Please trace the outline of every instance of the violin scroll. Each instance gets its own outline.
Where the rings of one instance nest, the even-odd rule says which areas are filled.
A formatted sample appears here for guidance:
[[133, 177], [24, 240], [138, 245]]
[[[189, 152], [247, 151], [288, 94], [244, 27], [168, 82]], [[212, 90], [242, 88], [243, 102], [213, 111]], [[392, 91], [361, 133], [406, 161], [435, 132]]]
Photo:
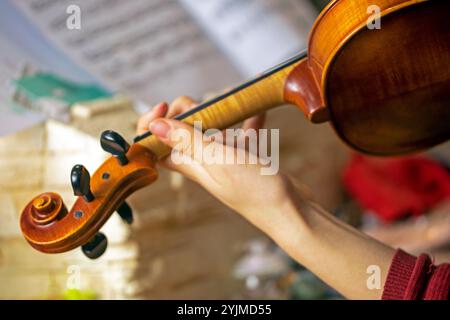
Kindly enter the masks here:
[[[22, 213], [20, 221], [21, 230], [27, 241], [37, 250], [47, 253], [56, 253], [65, 252], [81, 246], [84, 254], [91, 259], [98, 258], [107, 248], [107, 239], [99, 230], [114, 212], [118, 212], [124, 222], [130, 225], [133, 220], [132, 211], [125, 201], [127, 197], [136, 191], [148, 185], [157, 179], [157, 173], [155, 168], [156, 158], [154, 154], [146, 148], [138, 144], [133, 144], [119, 158], [114, 154], [109, 158], [90, 176], [88, 171], [82, 165], [76, 165], [71, 171], [71, 181], [74, 193], [78, 198], [70, 210], [66, 208], [61, 197], [57, 193], [47, 192], [36, 197], [27, 204]], [[121, 161], [123, 157], [127, 160], [126, 165]], [[118, 136], [124, 141], [118, 134], [114, 133], [114, 137]], [[122, 142], [118, 143], [123, 146]]]
[[33, 222], [38, 225], [44, 226], [50, 224], [56, 220], [64, 217], [67, 213], [67, 209], [62, 200], [61, 195], [51, 192], [46, 192], [34, 198], [29, 205], [29, 213]]

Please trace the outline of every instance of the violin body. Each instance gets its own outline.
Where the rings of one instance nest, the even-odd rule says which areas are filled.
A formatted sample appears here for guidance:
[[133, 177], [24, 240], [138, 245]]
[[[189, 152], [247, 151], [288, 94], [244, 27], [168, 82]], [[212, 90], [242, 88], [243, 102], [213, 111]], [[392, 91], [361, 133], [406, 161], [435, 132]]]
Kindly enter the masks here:
[[[323, 12], [313, 30], [310, 39], [308, 63], [321, 91], [321, 98], [329, 114], [331, 123], [340, 137], [355, 150], [375, 155], [398, 155], [426, 149], [449, 139], [450, 135], [450, 1], [442, 1], [366, 0], [360, 1], [345, 0], [332, 2]], [[371, 29], [367, 27], [367, 8], [374, 4], [381, 8], [380, 15], [381, 29]]]
[[[450, 136], [450, 2], [435, 0], [334, 0], [322, 12], [312, 30], [307, 54], [301, 54], [232, 90], [181, 115], [177, 119], [191, 124], [201, 120], [204, 131], [210, 128], [224, 129], [250, 117], [286, 103], [295, 104], [312, 123], [330, 122], [339, 137], [354, 149], [367, 154], [387, 156], [403, 154], [423, 150], [448, 140]], [[94, 174], [91, 181], [88, 172], [80, 166], [74, 167], [71, 178], [75, 195], [79, 196], [71, 210], [67, 210], [59, 196], [53, 193], [44, 193], [34, 198], [23, 211], [20, 222], [22, 231], [27, 241], [38, 250], [49, 253], [64, 252], [81, 246], [88, 257], [97, 259], [103, 252], [107, 244], [98, 232], [111, 215], [117, 210], [125, 221], [130, 222], [131, 209], [123, 203], [130, 194], [156, 180], [155, 162], [169, 154], [170, 149], [150, 133], [137, 137], [131, 147], [116, 133], [109, 131], [102, 134], [101, 143], [104, 150], [114, 154]], [[375, 5], [379, 8], [380, 29], [368, 29], [368, 8]]]

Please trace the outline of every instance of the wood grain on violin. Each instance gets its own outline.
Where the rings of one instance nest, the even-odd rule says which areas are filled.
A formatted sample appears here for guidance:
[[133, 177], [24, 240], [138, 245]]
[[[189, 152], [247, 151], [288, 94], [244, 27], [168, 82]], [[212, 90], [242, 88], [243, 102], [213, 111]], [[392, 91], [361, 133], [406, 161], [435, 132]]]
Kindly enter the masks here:
[[[327, 121], [328, 118], [320, 96], [320, 91], [315, 80], [310, 71], [305, 54], [301, 54], [288, 61], [268, 71], [259, 77], [211, 101], [205, 103], [187, 113], [177, 118], [192, 125], [196, 121], [201, 121], [204, 130], [211, 128], [224, 129], [229, 127], [253, 116], [290, 102], [297, 104], [310, 120], [317, 123]], [[160, 158], [166, 156], [171, 150], [155, 137], [150, 135], [136, 138], [136, 142], [151, 150]], [[296, 76], [299, 72], [301, 76]]]
[[[205, 103], [176, 118], [191, 124], [199, 120], [205, 130], [211, 128], [224, 129], [252, 116], [287, 103], [296, 105], [312, 123], [319, 123], [329, 121], [339, 137], [351, 147], [364, 153], [387, 156], [413, 152], [429, 148], [450, 139], [450, 1], [428, 0], [334, 0], [326, 7], [317, 20], [311, 33], [307, 55], [301, 54], [275, 68], [213, 100]], [[170, 149], [149, 133], [135, 138], [135, 143], [127, 154], [128, 164], [120, 166], [115, 159], [110, 159], [93, 175], [92, 186], [95, 200], [89, 203], [81, 196], [69, 212], [54, 194], [46, 193], [32, 200], [23, 213], [21, 220], [22, 232], [33, 247], [44, 252], [62, 252], [84, 244], [92, 238], [116, 208], [131, 193], [156, 179], [152, 154], [157, 160], [169, 154]], [[366, 27], [370, 17], [367, 7], [377, 5], [380, 9], [381, 29], [373, 29]], [[111, 177], [107, 182], [101, 178], [105, 171], [111, 172]], [[82, 210], [82, 218], [76, 218], [76, 212]]]
[[[398, 155], [423, 150], [449, 140], [450, 133], [450, 1], [407, 1], [391, 0], [391, 1], [337, 1], [333, 9], [336, 14], [324, 15], [324, 21], [329, 21], [329, 39], [345, 39], [337, 48], [324, 50], [322, 55], [316, 54], [312, 58], [325, 73], [321, 80], [327, 108], [331, 116], [331, 121], [338, 135], [353, 148], [365, 153], [377, 155]], [[376, 4], [382, 8], [380, 30], [369, 30], [361, 20], [354, 31], [342, 29], [342, 20], [357, 26], [357, 19], [363, 19], [365, 5], [359, 12], [354, 8], [356, 3]], [[318, 29], [312, 36], [312, 43], [320, 42], [320, 33]], [[325, 58], [327, 52], [333, 52], [331, 57]], [[354, 5], [343, 6], [348, 2]], [[317, 29], [325, 28], [319, 25]]]
[[157, 179], [157, 173], [155, 169], [155, 158], [153, 154], [139, 145], [133, 145], [127, 153], [129, 163], [122, 167], [115, 158], [111, 157], [96, 171], [91, 180], [91, 190], [94, 197], [93, 201], [88, 202], [82, 197], [78, 198], [70, 211], [66, 209], [60, 196], [54, 193], [44, 193], [33, 199], [24, 209], [20, 221], [20, 226], [27, 241], [36, 249], [48, 253], [65, 252], [87, 243], [103, 225], [120, 204], [133, 192], [148, 185]]

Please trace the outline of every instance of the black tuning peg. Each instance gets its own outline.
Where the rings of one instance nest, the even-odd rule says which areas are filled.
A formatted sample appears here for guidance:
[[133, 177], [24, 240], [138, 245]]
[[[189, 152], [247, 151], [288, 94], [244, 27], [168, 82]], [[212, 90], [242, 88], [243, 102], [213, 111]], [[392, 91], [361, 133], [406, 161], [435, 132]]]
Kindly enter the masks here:
[[86, 202], [90, 202], [95, 199], [90, 189], [90, 174], [84, 166], [80, 165], [76, 165], [72, 168], [71, 175], [71, 182], [74, 193], [77, 196], [83, 196]]
[[103, 233], [99, 232], [90, 240], [90, 241], [81, 247], [83, 252], [88, 258], [92, 259], [96, 259], [100, 257], [106, 250], [108, 242], [106, 237]]
[[124, 138], [116, 132], [109, 130], [102, 132], [100, 141], [102, 149], [107, 152], [112, 154], [115, 158], [116, 157], [121, 165], [126, 165], [128, 162], [126, 155], [130, 147]]
[[123, 202], [118, 208], [116, 211], [122, 219], [122, 220], [128, 224], [132, 224], [133, 220], [133, 215], [131, 207], [125, 202]]

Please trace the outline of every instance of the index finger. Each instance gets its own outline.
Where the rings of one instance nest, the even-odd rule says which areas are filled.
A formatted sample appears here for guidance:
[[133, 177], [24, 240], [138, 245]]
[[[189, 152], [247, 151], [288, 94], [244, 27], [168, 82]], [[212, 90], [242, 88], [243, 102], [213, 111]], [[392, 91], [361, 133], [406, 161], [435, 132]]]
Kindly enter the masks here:
[[165, 117], [166, 114], [168, 110], [168, 106], [167, 103], [160, 103], [152, 108], [151, 110], [139, 118], [137, 126], [137, 134], [140, 135], [145, 133], [149, 131], [149, 124], [154, 120], [158, 118]]

